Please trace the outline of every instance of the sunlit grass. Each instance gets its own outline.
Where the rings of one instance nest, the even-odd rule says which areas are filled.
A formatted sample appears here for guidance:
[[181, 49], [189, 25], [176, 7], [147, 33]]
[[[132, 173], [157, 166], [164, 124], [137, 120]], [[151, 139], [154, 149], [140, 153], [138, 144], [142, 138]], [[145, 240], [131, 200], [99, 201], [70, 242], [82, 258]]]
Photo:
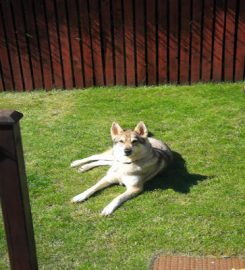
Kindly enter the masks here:
[[[34, 225], [39, 265], [41, 269], [147, 269], [154, 255], [160, 252], [200, 255], [211, 255], [222, 256], [245, 255], [244, 222], [244, 204], [245, 190], [244, 186], [245, 120], [245, 96], [242, 90], [242, 84], [199, 84], [191, 86], [168, 86], [129, 88], [124, 87], [102, 88], [93, 88], [85, 90], [0, 94], [0, 108], [14, 109], [22, 112], [24, 116], [21, 122], [21, 127]], [[174, 164], [170, 170], [147, 185], [145, 192], [136, 198], [127, 202], [109, 218], [101, 217], [100, 212], [112, 199], [124, 190], [120, 185], [106, 189], [82, 204], [72, 205], [69, 199], [95, 183], [106, 173], [106, 168], [98, 168], [81, 175], [68, 167], [71, 161], [105, 150], [111, 145], [109, 129], [113, 121], [117, 121], [124, 127], [134, 127], [140, 120], [144, 121], [154, 136], [167, 142], [173, 150], [181, 155], [178, 162], [185, 160], [188, 174], [184, 170], [184, 166]], [[3, 229], [1, 225], [0, 230], [0, 269], [8, 269]]]

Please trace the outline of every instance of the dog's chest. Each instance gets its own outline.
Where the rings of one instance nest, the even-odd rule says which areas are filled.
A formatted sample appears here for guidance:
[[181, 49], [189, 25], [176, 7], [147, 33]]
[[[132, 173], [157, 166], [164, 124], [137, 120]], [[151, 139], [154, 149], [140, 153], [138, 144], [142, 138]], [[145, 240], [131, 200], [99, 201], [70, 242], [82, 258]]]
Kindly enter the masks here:
[[148, 162], [144, 162], [130, 163], [129, 164], [125, 163], [115, 162], [112, 166], [109, 171], [109, 173], [115, 174], [120, 184], [126, 184], [124, 185], [131, 184], [137, 184], [137, 182], [142, 181], [150, 174], [155, 170], [155, 162], [149, 161]]

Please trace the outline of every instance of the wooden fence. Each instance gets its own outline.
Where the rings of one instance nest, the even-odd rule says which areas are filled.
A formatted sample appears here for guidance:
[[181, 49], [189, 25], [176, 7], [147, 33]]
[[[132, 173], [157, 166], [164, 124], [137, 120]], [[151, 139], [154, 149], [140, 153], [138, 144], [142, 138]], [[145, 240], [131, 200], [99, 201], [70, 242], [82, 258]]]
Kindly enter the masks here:
[[190, 83], [200, 81], [231, 81], [244, 80], [245, 72], [245, 0], [240, 0], [0, 0], [0, 90], [28, 91], [41, 88], [50, 89], [55, 88], [67, 89], [106, 85], [138, 85], [143, 84], [150, 85], [166, 83]]

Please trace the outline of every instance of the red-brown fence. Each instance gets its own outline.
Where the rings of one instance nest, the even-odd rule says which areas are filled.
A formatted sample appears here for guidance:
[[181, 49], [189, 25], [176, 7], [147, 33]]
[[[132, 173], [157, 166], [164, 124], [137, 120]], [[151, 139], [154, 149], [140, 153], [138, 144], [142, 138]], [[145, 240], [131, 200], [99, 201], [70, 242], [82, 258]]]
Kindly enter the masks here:
[[0, 90], [26, 91], [43, 88], [47, 89], [58, 88], [65, 89], [87, 87], [94, 85], [129, 85], [173, 83], [190, 83], [200, 81], [231, 81], [244, 80], [245, 72], [245, 0], [240, 0], [0, 0]]

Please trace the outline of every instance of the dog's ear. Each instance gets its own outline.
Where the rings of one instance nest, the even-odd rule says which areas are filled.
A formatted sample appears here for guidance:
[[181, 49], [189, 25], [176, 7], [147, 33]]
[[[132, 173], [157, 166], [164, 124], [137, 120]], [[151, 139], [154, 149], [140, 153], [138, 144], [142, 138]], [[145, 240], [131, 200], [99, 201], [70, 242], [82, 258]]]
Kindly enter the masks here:
[[113, 140], [117, 135], [118, 135], [123, 132], [123, 130], [118, 123], [114, 122], [113, 121], [111, 128], [111, 136]]
[[136, 133], [142, 137], [146, 138], [148, 135], [148, 131], [144, 123], [144, 121], [143, 123], [142, 121], [138, 123], [134, 130]]

